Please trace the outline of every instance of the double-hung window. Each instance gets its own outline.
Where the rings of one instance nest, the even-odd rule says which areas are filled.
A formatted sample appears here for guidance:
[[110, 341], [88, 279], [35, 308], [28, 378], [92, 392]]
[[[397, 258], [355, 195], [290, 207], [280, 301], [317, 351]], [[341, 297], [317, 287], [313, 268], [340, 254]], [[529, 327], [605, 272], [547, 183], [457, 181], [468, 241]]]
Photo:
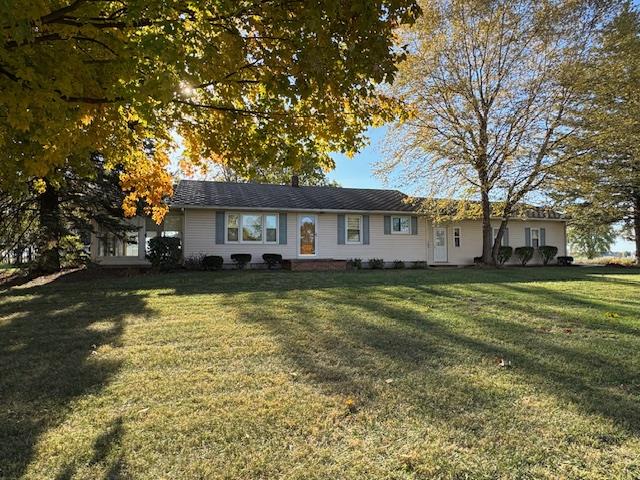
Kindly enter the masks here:
[[540, 234], [539, 229], [531, 229], [531, 246], [537, 249], [540, 245]]
[[227, 242], [239, 242], [240, 215], [236, 214], [228, 214], [227, 219]]
[[264, 215], [265, 235], [265, 243], [277, 243], [278, 238], [278, 215], [268, 214]]
[[346, 244], [362, 244], [362, 215], [346, 215], [345, 221], [346, 223]]
[[458, 227], [454, 227], [453, 231], [454, 241], [454, 247], [458, 248], [461, 247], [461, 229]]
[[278, 239], [278, 214], [244, 213], [228, 213], [226, 219], [226, 242], [231, 243], [277, 243]]
[[409, 234], [411, 229], [411, 221], [409, 216], [392, 216], [391, 219], [392, 234]]

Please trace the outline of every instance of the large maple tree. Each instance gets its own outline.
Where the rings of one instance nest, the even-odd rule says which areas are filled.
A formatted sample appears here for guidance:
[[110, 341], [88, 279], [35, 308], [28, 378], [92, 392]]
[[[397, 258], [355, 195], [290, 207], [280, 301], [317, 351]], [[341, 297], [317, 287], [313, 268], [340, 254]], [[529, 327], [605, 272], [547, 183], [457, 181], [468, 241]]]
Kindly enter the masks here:
[[166, 168], [177, 137], [184, 144], [183, 166], [198, 168], [213, 160], [249, 177], [255, 168], [331, 168], [330, 151], [353, 152], [362, 145], [365, 127], [387, 118], [389, 111], [376, 86], [393, 78], [401, 51], [393, 46], [394, 31], [399, 25], [412, 23], [420, 11], [413, 0], [337, 0], [319, 1], [267, 0], [26, 0], [0, 3], [0, 147], [3, 153], [0, 169], [0, 189], [34, 185], [34, 179], [46, 179], [46, 184], [55, 186], [57, 171], [70, 168], [89, 172], [96, 154], [122, 169], [121, 184], [127, 194], [123, 207], [130, 216], [143, 204], [145, 211], [159, 221], [167, 210], [162, 201], [171, 193], [172, 180]]

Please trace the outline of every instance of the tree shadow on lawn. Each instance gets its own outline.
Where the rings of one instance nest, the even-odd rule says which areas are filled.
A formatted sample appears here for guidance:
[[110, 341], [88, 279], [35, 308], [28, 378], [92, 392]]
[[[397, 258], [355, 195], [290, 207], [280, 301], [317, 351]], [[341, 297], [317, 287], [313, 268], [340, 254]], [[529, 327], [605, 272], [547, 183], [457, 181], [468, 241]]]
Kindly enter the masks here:
[[119, 370], [121, 362], [101, 359], [98, 350], [105, 345], [119, 346], [125, 316], [145, 314], [145, 303], [142, 296], [100, 284], [69, 283], [57, 284], [0, 292], [0, 422], [0, 478], [17, 478], [24, 474], [35, 453], [35, 447], [41, 435], [60, 424], [64, 419], [73, 400], [83, 395], [99, 392]]
[[[166, 275], [150, 275], [145, 278], [145, 288], [172, 288], [170, 292], [159, 294], [164, 296], [223, 293], [247, 293], [300, 290], [311, 290], [353, 287], [363, 288], [381, 286], [393, 287], [398, 286], [421, 285], [425, 288], [443, 286], [454, 284], [466, 285], [471, 284], [507, 284], [584, 281], [609, 282], [613, 284], [640, 287], [640, 269], [619, 269], [600, 267], [578, 267], [574, 268], [548, 267], [534, 267], [528, 268], [511, 267], [496, 269], [466, 268], [440, 270], [368, 270], [345, 272], [234, 271], [202, 272], [185, 272]], [[635, 276], [638, 280], [624, 276]], [[134, 276], [130, 281], [137, 282]]]
[[[289, 303], [289, 315], [278, 314], [279, 299], [255, 293], [243, 298], [239, 319], [268, 327], [281, 346], [282, 351], [311, 383], [332, 393], [358, 398], [363, 405], [375, 406], [386, 378], [417, 376], [432, 383], [411, 386], [403, 392], [404, 399], [419, 410], [429, 412], [430, 421], [452, 418], [452, 398], [464, 406], [465, 412], [497, 408], [490, 390], [459, 377], [460, 369], [480, 369], [500, 375], [496, 359], [503, 356], [515, 363], [509, 373], [517, 384], [527, 385], [574, 405], [585, 414], [595, 414], [611, 419], [616, 425], [637, 436], [640, 432], [640, 406], [637, 389], [640, 383], [640, 373], [623, 359], [637, 355], [636, 329], [610, 325], [610, 329], [624, 336], [625, 341], [603, 353], [603, 348], [592, 348], [600, 339], [570, 337], [565, 338], [541, 333], [537, 325], [525, 325], [520, 320], [530, 305], [500, 295], [500, 290], [511, 287], [493, 285], [486, 287], [503, 300], [498, 313], [464, 305], [467, 299], [444, 289], [431, 290], [427, 296], [422, 288], [407, 285], [402, 291], [407, 297], [399, 300], [396, 292], [384, 289], [353, 288], [345, 292], [334, 290], [313, 292], [308, 299]], [[542, 312], [542, 320], [556, 323], [562, 315], [562, 306], [585, 307], [584, 298], [565, 293], [555, 298], [546, 293], [557, 310], [550, 316], [548, 311]], [[528, 287], [519, 284], [517, 291], [539, 301], [539, 285]], [[446, 398], [429, 395], [429, 389], [447, 384]], [[229, 305], [238, 308], [239, 302], [229, 298]], [[495, 416], [504, 417], [504, 411], [495, 411]], [[590, 330], [594, 325], [586, 323], [582, 327]], [[318, 318], [319, 309], [324, 309], [322, 318]]]
[[[125, 479], [130, 477], [126, 472], [126, 462], [121, 452], [115, 459], [109, 459], [114, 448], [121, 442], [124, 432], [123, 421], [121, 417], [117, 417], [109, 426], [104, 433], [97, 437], [93, 446], [93, 455], [91, 459], [88, 463], [89, 466], [98, 465], [107, 465], [108, 467], [104, 476], [105, 480]], [[76, 469], [72, 463], [66, 465], [56, 477], [56, 480], [70, 480], [76, 474]]]

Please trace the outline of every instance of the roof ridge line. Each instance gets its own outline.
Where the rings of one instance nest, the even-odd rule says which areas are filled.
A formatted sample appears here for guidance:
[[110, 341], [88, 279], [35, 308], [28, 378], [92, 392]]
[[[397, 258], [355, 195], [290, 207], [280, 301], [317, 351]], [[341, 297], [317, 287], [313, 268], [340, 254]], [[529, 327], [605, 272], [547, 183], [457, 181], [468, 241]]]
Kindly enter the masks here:
[[409, 197], [415, 197], [415, 195], [409, 195], [397, 189], [377, 188], [355, 187], [349, 187], [326, 185], [301, 185], [297, 187], [287, 184], [264, 183], [260, 182], [237, 182], [229, 181], [207, 180], [185, 179], [178, 179], [177, 183], [184, 182], [182, 181], [206, 184], [216, 184], [239, 185], [246, 185], [269, 186], [277, 187], [298, 188], [324, 188], [333, 189], [356, 190], [377, 191], [396, 192]]

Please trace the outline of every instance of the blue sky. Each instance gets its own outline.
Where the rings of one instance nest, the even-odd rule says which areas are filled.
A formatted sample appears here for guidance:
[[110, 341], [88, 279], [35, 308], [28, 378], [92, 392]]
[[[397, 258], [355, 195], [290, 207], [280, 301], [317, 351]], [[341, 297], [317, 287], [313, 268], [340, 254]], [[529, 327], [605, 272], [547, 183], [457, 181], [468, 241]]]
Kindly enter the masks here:
[[[382, 145], [387, 127], [381, 127], [368, 130], [368, 135], [370, 139], [370, 144], [353, 157], [349, 158], [344, 155], [335, 154], [334, 159], [336, 163], [336, 168], [328, 176], [328, 178], [337, 181], [342, 187], [363, 188], [394, 188], [398, 185], [386, 185], [378, 178], [373, 174], [373, 164], [382, 158]], [[618, 238], [615, 244], [612, 248], [615, 251], [635, 251], [635, 245], [631, 242]]]
[[368, 129], [368, 134], [370, 141], [369, 145], [352, 158], [339, 154], [335, 154], [336, 169], [327, 176], [331, 179], [335, 180], [345, 187], [362, 188], [383, 188], [388, 187], [381, 180], [374, 176], [372, 169], [373, 163], [382, 158], [381, 148], [384, 135], [386, 131], [386, 127]]

